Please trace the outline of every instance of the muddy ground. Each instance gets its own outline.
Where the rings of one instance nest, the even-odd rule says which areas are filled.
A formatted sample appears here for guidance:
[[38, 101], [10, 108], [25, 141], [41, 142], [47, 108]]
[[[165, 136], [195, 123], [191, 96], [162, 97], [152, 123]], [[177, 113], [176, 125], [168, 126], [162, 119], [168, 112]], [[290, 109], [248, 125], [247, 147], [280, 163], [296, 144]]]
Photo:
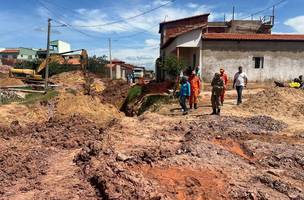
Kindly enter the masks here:
[[[259, 93], [246, 100], [252, 104], [236, 107], [232, 99], [227, 100], [221, 117], [208, 115], [210, 109], [207, 97], [201, 100], [199, 109], [191, 112], [188, 116], [182, 116], [176, 103], [166, 104], [155, 113], [148, 112], [140, 116], [131, 118], [113, 114], [112, 118], [105, 116], [102, 124], [89, 114], [102, 115], [98, 112], [88, 111], [74, 114], [56, 115], [56, 106], [54, 115], [43, 122], [31, 122], [24, 125], [16, 121], [0, 127], [0, 199], [197, 199], [304, 199], [304, 127], [300, 120], [303, 116], [301, 110], [296, 113], [294, 108], [283, 108], [285, 104], [277, 103], [281, 108], [272, 113], [272, 109], [260, 109], [260, 105], [253, 105], [263, 102], [264, 106], [274, 105], [262, 99], [272, 97], [266, 95], [291, 94], [293, 90], [272, 89], [267, 93]], [[304, 93], [296, 92], [297, 99], [286, 106], [301, 106], [299, 98], [303, 98]], [[103, 94], [113, 94], [110, 83]], [[100, 106], [106, 106], [106, 98], [100, 98]], [[118, 104], [116, 100], [112, 105], [116, 108]], [[107, 107], [106, 112], [114, 112]], [[257, 95], [261, 101], [254, 100]], [[80, 106], [86, 107], [85, 103]]]

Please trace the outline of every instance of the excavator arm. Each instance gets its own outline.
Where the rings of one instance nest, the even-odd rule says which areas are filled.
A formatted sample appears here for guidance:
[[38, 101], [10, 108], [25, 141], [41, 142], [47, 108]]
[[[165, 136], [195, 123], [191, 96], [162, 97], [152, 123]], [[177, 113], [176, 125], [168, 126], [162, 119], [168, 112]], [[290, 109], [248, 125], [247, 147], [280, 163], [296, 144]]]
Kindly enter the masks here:
[[47, 64], [54, 62], [61, 64], [64, 64], [65, 62], [65, 60], [63, 56], [59, 54], [56, 54], [49, 56], [49, 58], [44, 60], [39, 66], [36, 71], [36, 73], [40, 73], [42, 70], [46, 68]]
[[[11, 68], [10, 71], [10, 76], [13, 77], [17, 78], [26, 79], [43, 80], [41, 73], [45, 68], [46, 68], [47, 64], [54, 62], [61, 64], [63, 64], [80, 65], [81, 69], [81, 70], [85, 71], [87, 67], [88, 63], [88, 55], [86, 50], [85, 49], [81, 49], [79, 50], [75, 50], [67, 52], [55, 54], [50, 55], [47, 59], [43, 60], [36, 70], [32, 69], [21, 69]], [[76, 64], [68, 61], [71, 61], [70, 57], [72, 57], [72, 59], [77, 59], [80, 61]], [[81, 51], [81, 53], [76, 54], [72, 54], [70, 53], [78, 52]]]

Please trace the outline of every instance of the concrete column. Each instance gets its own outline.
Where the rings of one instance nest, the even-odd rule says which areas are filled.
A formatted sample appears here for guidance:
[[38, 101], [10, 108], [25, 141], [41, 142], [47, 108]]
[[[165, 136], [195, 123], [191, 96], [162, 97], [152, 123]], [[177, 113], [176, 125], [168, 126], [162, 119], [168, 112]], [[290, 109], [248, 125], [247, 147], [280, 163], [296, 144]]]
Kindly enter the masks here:
[[202, 92], [204, 90], [203, 79], [203, 67], [204, 69], [203, 62], [203, 42], [201, 39], [199, 47], [199, 64], [200, 68], [201, 88]]
[[202, 74], [204, 65], [203, 67], [203, 51], [202, 47], [200, 47], [199, 54], [199, 63], [201, 75], [201, 80], [202, 78]]

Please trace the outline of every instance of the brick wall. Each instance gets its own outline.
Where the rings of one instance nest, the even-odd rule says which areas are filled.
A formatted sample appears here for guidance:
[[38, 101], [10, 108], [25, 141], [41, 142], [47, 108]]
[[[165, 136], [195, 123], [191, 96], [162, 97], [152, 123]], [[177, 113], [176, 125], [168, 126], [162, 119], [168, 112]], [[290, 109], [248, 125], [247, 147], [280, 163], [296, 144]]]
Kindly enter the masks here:
[[204, 16], [199, 16], [191, 18], [186, 18], [186, 19], [169, 22], [161, 24], [161, 37], [164, 38], [162, 42], [163, 45], [169, 38], [174, 37], [178, 34], [182, 32], [187, 32], [185, 31], [190, 30], [198, 26], [207, 24], [208, 20], [208, 15], [202, 15]]

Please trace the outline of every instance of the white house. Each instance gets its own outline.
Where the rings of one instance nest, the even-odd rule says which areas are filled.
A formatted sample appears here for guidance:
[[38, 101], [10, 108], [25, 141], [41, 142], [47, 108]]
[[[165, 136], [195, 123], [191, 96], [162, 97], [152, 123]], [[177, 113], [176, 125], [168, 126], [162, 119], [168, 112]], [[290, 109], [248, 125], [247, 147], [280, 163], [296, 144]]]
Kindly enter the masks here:
[[[159, 32], [161, 35], [160, 61], [164, 60], [166, 56], [175, 55], [180, 59], [184, 60], [187, 65], [193, 69], [198, 66], [201, 70], [201, 75], [203, 80], [208, 81], [212, 79], [214, 73], [219, 71], [220, 68], [224, 68], [231, 79], [236, 72], [239, 66], [242, 66], [247, 73], [250, 81], [282, 80], [283, 81], [292, 79], [304, 73], [304, 35], [286, 34], [271, 34], [271, 30], [273, 26], [273, 17], [267, 18], [267, 20], [234, 20], [227, 22], [208, 22], [208, 18], [209, 14], [205, 14], [187, 18], [171, 21], [161, 23]], [[158, 81], [166, 78], [166, 72], [162, 70], [160, 66], [156, 66], [156, 73]]]

